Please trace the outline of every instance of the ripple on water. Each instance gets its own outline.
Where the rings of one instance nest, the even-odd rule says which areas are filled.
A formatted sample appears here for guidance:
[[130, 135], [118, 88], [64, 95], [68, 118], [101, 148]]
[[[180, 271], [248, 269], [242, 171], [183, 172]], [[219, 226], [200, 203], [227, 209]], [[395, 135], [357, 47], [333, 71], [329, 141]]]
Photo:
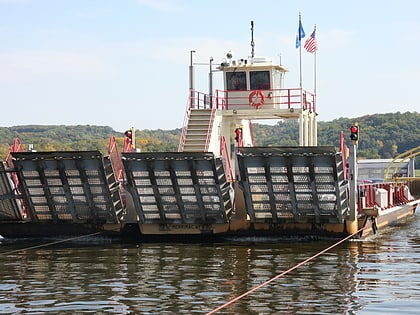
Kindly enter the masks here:
[[[0, 301], [0, 314], [80, 314], [84, 313], [97, 314], [204, 314], [285, 271], [332, 244], [332, 239], [315, 242], [252, 242], [220, 244], [125, 244], [64, 246], [36, 249], [0, 256]], [[349, 314], [417, 314], [416, 302], [420, 300], [420, 222], [414, 221], [407, 225], [383, 231], [381, 235], [362, 241], [344, 243], [244, 298], [220, 313], [225, 314]], [[0, 250], [10, 251], [10, 245], [1, 244]]]

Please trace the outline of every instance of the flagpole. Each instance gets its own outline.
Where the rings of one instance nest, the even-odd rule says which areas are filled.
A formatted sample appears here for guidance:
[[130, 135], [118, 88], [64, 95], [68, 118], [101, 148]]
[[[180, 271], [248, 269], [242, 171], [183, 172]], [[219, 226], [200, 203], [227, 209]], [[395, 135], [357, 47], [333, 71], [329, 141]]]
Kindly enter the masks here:
[[300, 89], [302, 89], [302, 46], [301, 39], [302, 41], [301, 34], [301, 14], [299, 11], [299, 26], [298, 30], [299, 44], [299, 70], [300, 76], [299, 74]]
[[302, 90], [302, 53], [301, 51], [302, 49], [300, 45], [299, 50], [299, 60], [300, 76], [300, 87]]
[[313, 81], [314, 79], [313, 86], [313, 100], [312, 98], [313, 103], [309, 113], [313, 115], [310, 116], [312, 133], [309, 141], [309, 145], [317, 145], [317, 134], [316, 111], [316, 104], [317, 82], [317, 53], [316, 30], [316, 25], [314, 25], [314, 29], [312, 33], [305, 42], [304, 47], [308, 52], [314, 54], [314, 60]]
[[[315, 116], [313, 116], [313, 124], [312, 131], [313, 129], [312, 136], [312, 145], [316, 146], [317, 144], [317, 114], [316, 116], [317, 110], [317, 47], [314, 52], [314, 85], [313, 90], [314, 88], [314, 100], [313, 109], [315, 113]], [[316, 32], [316, 24], [314, 24], [314, 31], [313, 31], [315, 43], [316, 44], [315, 36]]]
[[[314, 95], [316, 99], [317, 89], [317, 50], [315, 50], [314, 55]], [[316, 31], [316, 23], [314, 26], [314, 34]]]
[[[303, 105], [303, 101], [302, 80], [302, 40], [305, 36], [305, 35], [301, 20], [301, 12], [299, 12], [299, 24], [297, 36], [297, 40], [296, 44], [299, 49], [299, 74], [300, 96], [300, 101], [301, 109]], [[304, 137], [303, 133], [304, 129], [304, 123], [302, 115], [303, 114], [299, 115], [299, 145], [302, 146], [304, 145]]]

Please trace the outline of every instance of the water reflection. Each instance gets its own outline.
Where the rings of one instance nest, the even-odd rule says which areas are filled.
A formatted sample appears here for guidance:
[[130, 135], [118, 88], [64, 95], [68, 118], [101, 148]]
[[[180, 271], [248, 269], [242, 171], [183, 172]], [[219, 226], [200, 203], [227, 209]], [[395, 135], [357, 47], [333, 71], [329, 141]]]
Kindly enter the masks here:
[[414, 307], [420, 299], [420, 267], [418, 263], [420, 258], [419, 233], [420, 222], [416, 219], [407, 224], [395, 227], [382, 234], [380, 238], [364, 242], [360, 249], [359, 270], [358, 275], [359, 283], [357, 289], [357, 295], [360, 300], [364, 301], [364, 310], [359, 314], [418, 314], [418, 308]]
[[[183, 312], [202, 314], [264, 282], [303, 260], [328, 244], [303, 244], [215, 245], [155, 244], [142, 244], [135, 246], [118, 245], [94, 247], [62, 247], [31, 250], [2, 257], [0, 296], [9, 303], [1, 305], [0, 309], [3, 313], [8, 312], [42, 313], [49, 312], [103, 312], [121, 314], [135, 313], [144, 314], [171, 314]], [[339, 309], [347, 309], [356, 284], [355, 280], [357, 251], [358, 244], [349, 244], [325, 255], [271, 284], [232, 306], [219, 314], [267, 314], [282, 313], [287, 314], [323, 312], [334, 313]]]
[[[101, 314], [204, 314], [279, 274], [332, 244], [334, 240], [318, 242], [291, 243], [183, 244], [136, 244], [63, 245], [10, 253], [11, 245], [2, 245], [1, 250], [9, 254], [1, 255], [0, 314], [18, 313], [33, 314], [57, 313], [64, 314], [90, 313]], [[395, 301], [394, 307], [400, 307], [398, 301], [414, 301], [420, 297], [420, 280], [418, 262], [420, 255], [420, 241], [417, 226], [412, 224], [410, 230], [398, 229], [382, 238], [359, 242], [346, 242], [246, 297], [217, 314], [370, 314], [369, 309], [380, 310], [384, 302], [391, 303]]]

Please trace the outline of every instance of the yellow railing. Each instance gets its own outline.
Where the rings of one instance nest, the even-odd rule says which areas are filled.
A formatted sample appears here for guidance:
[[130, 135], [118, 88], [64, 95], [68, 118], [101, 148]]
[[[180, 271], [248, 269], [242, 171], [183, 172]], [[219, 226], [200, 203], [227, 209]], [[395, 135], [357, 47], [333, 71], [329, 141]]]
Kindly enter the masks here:
[[[414, 157], [418, 155], [420, 155], [420, 146], [419, 146], [415, 148], [407, 151], [399, 155], [392, 160], [387, 167], [385, 171], [385, 180], [414, 180], [419, 178], [413, 177], [397, 177], [397, 172], [403, 162]], [[390, 173], [393, 166], [394, 166], [393, 173], [390, 177]]]

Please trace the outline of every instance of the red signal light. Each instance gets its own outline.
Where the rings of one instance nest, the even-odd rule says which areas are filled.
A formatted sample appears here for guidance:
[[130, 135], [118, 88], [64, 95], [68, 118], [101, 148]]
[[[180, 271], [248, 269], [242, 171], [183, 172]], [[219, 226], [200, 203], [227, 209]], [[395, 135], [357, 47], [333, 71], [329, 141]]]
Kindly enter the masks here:
[[356, 144], [359, 139], [359, 130], [358, 125], [354, 125], [350, 127], [350, 139], [354, 141]]

